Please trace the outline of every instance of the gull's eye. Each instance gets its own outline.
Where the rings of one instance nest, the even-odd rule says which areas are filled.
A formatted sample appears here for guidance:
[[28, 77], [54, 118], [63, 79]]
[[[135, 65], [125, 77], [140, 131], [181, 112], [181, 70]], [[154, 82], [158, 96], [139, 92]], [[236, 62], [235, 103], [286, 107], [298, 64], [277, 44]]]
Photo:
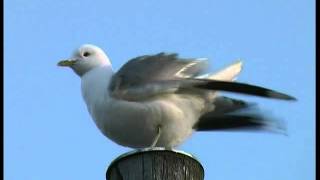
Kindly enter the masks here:
[[84, 51], [83, 56], [86, 57], [90, 56], [90, 53], [89, 52], [85, 52]]

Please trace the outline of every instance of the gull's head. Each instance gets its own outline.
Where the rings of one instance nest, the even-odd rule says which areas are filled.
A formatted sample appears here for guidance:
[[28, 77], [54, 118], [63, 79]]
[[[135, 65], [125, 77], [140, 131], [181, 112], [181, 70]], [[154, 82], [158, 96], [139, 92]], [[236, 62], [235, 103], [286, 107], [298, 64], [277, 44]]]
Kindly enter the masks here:
[[90, 44], [86, 44], [84, 45], [83, 45], [79, 48], [75, 50], [71, 58], [67, 59], [68, 60], [63, 60], [58, 63], [58, 66], [70, 67], [71, 68], [75, 71], [75, 73], [81, 76], [93, 69], [97, 67], [103, 66], [107, 66], [106, 65], [111, 67], [111, 63], [110, 63], [109, 59], [102, 49], [96, 46]]

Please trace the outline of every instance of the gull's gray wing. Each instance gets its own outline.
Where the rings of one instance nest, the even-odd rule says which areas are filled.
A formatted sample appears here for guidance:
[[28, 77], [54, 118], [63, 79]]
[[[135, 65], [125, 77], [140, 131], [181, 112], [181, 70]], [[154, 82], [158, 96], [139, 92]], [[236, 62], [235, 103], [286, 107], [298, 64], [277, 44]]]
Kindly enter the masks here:
[[271, 132], [286, 133], [286, 127], [285, 122], [281, 121], [278, 119], [266, 113], [260, 112], [259, 109], [245, 109], [242, 111], [222, 114], [218, 114], [213, 111], [205, 114], [200, 117], [198, 122], [194, 125], [193, 129], [200, 131], [216, 131], [220, 130], [227, 131], [241, 131], [245, 130], [254, 131], [260, 131], [262, 130]]
[[[123, 98], [128, 99], [130, 92], [134, 92], [133, 93], [137, 99], [140, 94], [141, 97], [147, 94], [152, 94], [160, 92], [170, 92], [176, 89], [178, 85], [177, 81], [171, 81], [187, 78], [191, 78], [196, 76], [203, 72], [207, 65], [207, 61], [202, 58], [179, 58], [177, 54], [172, 54], [160, 53], [155, 55], [150, 55], [140, 56], [128, 61], [125, 65], [123, 65], [117, 73], [113, 76], [109, 87], [109, 91], [115, 96], [119, 98]], [[127, 98], [123, 97], [126, 93]]]
[[226, 131], [241, 131], [245, 130], [254, 131], [261, 131], [261, 130], [269, 132], [286, 133], [286, 124], [282, 121], [275, 117], [269, 112], [262, 112], [256, 104], [237, 99], [221, 96], [219, 96], [213, 101], [214, 109], [201, 115], [201, 116], [197, 122], [193, 127], [196, 131], [217, 131], [221, 130]]
[[131, 60], [122, 67], [112, 78], [109, 88], [110, 94], [115, 98], [136, 101], [143, 100], [150, 97], [168, 93], [199, 93], [199, 90], [218, 90], [232, 92], [277, 99], [290, 100], [295, 100], [294, 97], [266, 88], [248, 84], [236, 82], [223, 81], [217, 80], [196, 78], [204, 69], [207, 65], [207, 61], [196, 59], [186, 59], [178, 58], [177, 54], [169, 54], [162, 53], [154, 55], [137, 57]]

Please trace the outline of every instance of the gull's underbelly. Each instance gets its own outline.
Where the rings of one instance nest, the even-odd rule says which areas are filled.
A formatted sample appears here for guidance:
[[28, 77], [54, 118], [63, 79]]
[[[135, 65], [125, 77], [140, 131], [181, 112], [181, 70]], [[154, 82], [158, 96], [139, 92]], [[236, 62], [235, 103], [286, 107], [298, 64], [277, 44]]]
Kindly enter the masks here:
[[[150, 147], [158, 132], [158, 126], [161, 130], [161, 135], [156, 146], [165, 147], [174, 147], [182, 143], [192, 132], [192, 126], [198, 118], [197, 113], [189, 111], [178, 103], [171, 99], [161, 98], [146, 102], [131, 102], [112, 99], [108, 104], [104, 106], [98, 105], [91, 109], [93, 117], [98, 127], [102, 132], [102, 133], [115, 142], [121, 145], [136, 148]], [[97, 109], [102, 107], [104, 109]]]

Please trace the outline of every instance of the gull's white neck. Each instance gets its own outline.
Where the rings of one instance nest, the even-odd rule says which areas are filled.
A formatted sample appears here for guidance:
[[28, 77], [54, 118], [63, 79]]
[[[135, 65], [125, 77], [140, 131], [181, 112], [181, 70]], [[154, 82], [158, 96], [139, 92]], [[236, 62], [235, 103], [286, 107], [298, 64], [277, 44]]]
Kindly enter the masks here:
[[104, 103], [109, 100], [109, 96], [108, 87], [112, 77], [113, 73], [110, 63], [105, 65], [101, 66], [95, 68], [84, 74], [81, 78], [81, 85], [82, 95], [88, 107], [89, 112], [92, 114], [92, 111], [95, 105], [100, 103]]

